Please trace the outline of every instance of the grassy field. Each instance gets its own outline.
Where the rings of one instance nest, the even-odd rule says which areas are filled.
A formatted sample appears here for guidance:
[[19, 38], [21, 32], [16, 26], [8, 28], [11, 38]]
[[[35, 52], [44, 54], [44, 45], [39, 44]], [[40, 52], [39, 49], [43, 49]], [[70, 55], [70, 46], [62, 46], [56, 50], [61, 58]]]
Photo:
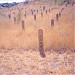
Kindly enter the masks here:
[[[36, 5], [33, 3], [25, 5], [22, 4], [18, 5], [19, 9], [17, 9], [17, 6], [12, 7], [8, 9], [8, 8], [0, 10], [0, 75], [74, 75], [75, 71], [75, 52], [74, 54], [75, 41], [74, 36], [75, 38], [75, 22], [74, 24], [75, 18], [75, 14], [74, 9], [75, 11], [75, 5], [69, 4], [68, 3], [67, 8], [65, 4], [64, 4], [60, 6], [58, 5], [52, 5], [52, 6], [45, 4], [36, 3]], [[44, 49], [46, 56], [46, 58], [41, 58], [39, 51], [39, 47], [38, 32], [39, 29], [42, 29], [43, 31], [43, 43]], [[51, 22], [52, 18], [54, 21], [54, 26], [51, 26]], [[60, 14], [57, 21], [56, 17], [56, 14], [58, 14], [61, 13], [61, 16]], [[24, 22], [24, 29], [22, 29], [22, 19]], [[36, 15], [36, 20], [34, 19], [34, 15]], [[43, 6], [45, 6], [45, 10], [43, 10]], [[41, 12], [44, 15], [42, 16], [41, 17]], [[34, 11], [33, 13], [32, 15], [32, 11]], [[15, 20], [14, 22], [14, 18], [15, 16]], [[25, 16], [26, 13], [26, 18]], [[50, 8], [50, 12], [49, 10]], [[37, 11], [38, 9], [38, 13]], [[8, 16], [9, 15], [11, 16]]]

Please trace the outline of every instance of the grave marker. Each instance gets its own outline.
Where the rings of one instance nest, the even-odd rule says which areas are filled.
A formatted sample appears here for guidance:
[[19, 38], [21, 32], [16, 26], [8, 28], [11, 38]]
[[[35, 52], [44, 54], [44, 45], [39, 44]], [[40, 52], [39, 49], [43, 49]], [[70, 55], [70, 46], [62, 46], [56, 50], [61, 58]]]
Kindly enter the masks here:
[[50, 8], [49, 11], [50, 13]]
[[38, 9], [37, 12], [38, 14]]
[[9, 20], [11, 17], [10, 13], [8, 16]]
[[45, 6], [43, 6], [43, 10], [45, 10]]
[[14, 17], [14, 21], [16, 24], [16, 17]]
[[24, 30], [25, 29], [24, 24], [24, 20], [22, 20], [22, 30]]
[[51, 26], [54, 26], [54, 21], [55, 20], [51, 19]]
[[67, 7], [67, 4], [64, 5]]
[[41, 13], [41, 17], [43, 17], [43, 13]]
[[59, 18], [59, 15], [57, 13], [56, 15], [56, 19], [58, 22]]
[[72, 4], [73, 7], [74, 3], [74, 1]]
[[45, 58], [46, 57], [43, 46], [43, 31], [44, 30], [40, 29], [39, 28], [38, 33], [39, 45], [39, 50], [41, 57]]
[[26, 14], [24, 15], [25, 17], [26, 19]]
[[46, 9], [46, 13], [47, 15], [47, 11]]
[[33, 12], [32, 10], [32, 14], [33, 16]]
[[69, 0], [67, 3], [68, 4], [70, 4]]
[[59, 11], [59, 16], [60, 18], [61, 14]]
[[34, 20], [36, 20], [36, 15], [34, 15]]

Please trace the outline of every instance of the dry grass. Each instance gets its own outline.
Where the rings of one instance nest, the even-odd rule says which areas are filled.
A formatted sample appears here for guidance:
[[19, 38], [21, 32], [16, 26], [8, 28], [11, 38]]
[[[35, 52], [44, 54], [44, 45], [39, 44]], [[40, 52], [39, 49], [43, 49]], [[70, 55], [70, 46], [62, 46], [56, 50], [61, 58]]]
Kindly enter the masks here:
[[[24, 20], [25, 24], [25, 28], [26, 29], [22, 30], [22, 26], [21, 22], [19, 23], [18, 22], [14, 23], [14, 18], [15, 16], [18, 20], [18, 10], [16, 10], [16, 7], [13, 7], [13, 11], [11, 13], [11, 19], [2, 17], [0, 19], [0, 75], [52, 75], [73, 75], [75, 72], [74, 70], [75, 66], [74, 61], [75, 63], [75, 54], [71, 51], [73, 50], [75, 46], [74, 41], [75, 43], [74, 36], [74, 16], [74, 10], [73, 6], [69, 5], [66, 9], [65, 5], [58, 7], [58, 5], [56, 9], [50, 9], [52, 10], [46, 14], [47, 13], [43, 11], [43, 17], [41, 17], [41, 13], [39, 12], [36, 16], [36, 21], [34, 21], [34, 16], [32, 15], [31, 14], [29, 10], [30, 8], [33, 9], [40, 9], [40, 5], [39, 4], [37, 5], [30, 5], [26, 6], [20, 5], [21, 9], [23, 9], [21, 13], [21, 21], [23, 20]], [[39, 52], [38, 48], [39, 44], [38, 39], [38, 29], [43, 29], [44, 47], [46, 54], [46, 58], [41, 58]], [[59, 21], [56, 21], [56, 14], [60, 12], [63, 7], [65, 8], [61, 14], [61, 18], [60, 16]], [[10, 8], [8, 12], [8, 9], [0, 10], [0, 12], [3, 12], [4, 10], [5, 15], [6, 13], [7, 15], [12, 8]], [[51, 19], [54, 19], [55, 23], [54, 27], [51, 27]], [[25, 9], [28, 13], [25, 19], [24, 15]], [[17, 13], [14, 16], [13, 12]], [[49, 6], [46, 5], [48, 10]], [[62, 54], [59, 54], [60, 53]]]

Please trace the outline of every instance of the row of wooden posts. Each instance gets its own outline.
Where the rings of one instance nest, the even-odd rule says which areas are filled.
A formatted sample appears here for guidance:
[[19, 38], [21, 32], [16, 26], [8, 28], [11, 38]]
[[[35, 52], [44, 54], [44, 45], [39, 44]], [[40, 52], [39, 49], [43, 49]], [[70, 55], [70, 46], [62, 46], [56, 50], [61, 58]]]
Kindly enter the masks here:
[[[41, 11], [46, 11], [46, 15], [49, 11], [50, 13], [50, 9], [46, 10], [46, 6], [42, 6], [42, 8], [40, 5]], [[32, 10], [31, 11], [32, 15], [37, 16], [35, 15], [34, 14], [34, 10]], [[8, 16], [10, 20], [11, 16], [11, 15], [9, 14]], [[25, 17], [26, 19], [26, 10], [24, 15]], [[67, 6], [69, 3], [69, 1], [66, 5], [65, 3], [66, 8]], [[74, 1], [72, 4], [72, 7], [75, 3]], [[38, 14], [39, 10], [35, 10], [37, 12]], [[43, 13], [41, 13], [42, 18], [43, 17]], [[10, 10], [11, 13], [12, 10], [14, 9]], [[15, 12], [12, 13], [15, 14]], [[36, 21], [36, 16], [35, 18]], [[62, 8], [62, 10], [63, 10], [63, 9]], [[20, 11], [21, 11], [21, 10], [20, 9]]]
[[[47, 7], [43, 6], [43, 10], [45, 10], [47, 15], [48, 12], [50, 12], [50, 9], [46, 10], [46, 8]], [[60, 15], [61, 17], [61, 15], [60, 11], [59, 14], [56, 14], [56, 20], [60, 19], [59, 18]], [[54, 19], [51, 19], [51, 26], [54, 26]], [[35, 14], [34, 16], [34, 20], [36, 21], [37, 20], [37, 16]], [[23, 24], [24, 26], [24, 21], [22, 20], [21, 24], [22, 22], [22, 29], [24, 29], [23, 26], [24, 28]], [[14, 23], [16, 23], [17, 19], [18, 18], [14, 17]], [[11, 14], [10, 15], [9, 13], [8, 18], [11, 19]], [[26, 19], [27, 14], [26, 16], [26, 10], [24, 15]], [[41, 17], [43, 17], [43, 13], [41, 11]], [[32, 14], [33, 16], [33, 12], [32, 10]], [[37, 11], [38, 13], [38, 10]], [[15, 13], [15, 12], [14, 11], [14, 13]]]
[[[39, 46], [39, 52], [41, 57], [44, 58], [46, 57], [45, 50], [44, 50], [43, 37], [43, 30], [41, 29], [38, 30], [38, 34]], [[61, 13], [60, 11], [57, 15], [56, 13], [56, 19], [58, 22], [60, 15], [61, 17]], [[25, 25], [24, 20], [21, 21], [22, 25], [22, 30], [26, 29], [25, 28]], [[51, 26], [54, 26], [54, 19], [51, 19]], [[14, 21], [16, 24], [16, 17], [14, 17]], [[36, 15], [34, 15], [34, 20], [36, 20]], [[11, 15], [8, 15], [9, 19], [11, 18]], [[43, 13], [41, 13], [42, 18], [43, 17]], [[47, 10], [46, 13], [47, 15]], [[25, 16], [26, 18], [26, 13]], [[45, 9], [44, 7], [43, 9]]]
[[[61, 17], [61, 15], [60, 11], [59, 14], [56, 14], [56, 19], [58, 22], [60, 15]], [[22, 25], [22, 29], [24, 30], [25, 28], [24, 24], [25, 26], [24, 20], [21, 21]], [[54, 19], [51, 19], [51, 26], [54, 26]], [[14, 17], [14, 21], [16, 24], [16, 17]], [[34, 15], [34, 20], [36, 20], [36, 15]], [[42, 14], [41, 14], [42, 16], [44, 15]], [[10, 16], [9, 17], [10, 19]]]
[[[45, 51], [44, 51], [43, 38], [43, 30], [41, 29], [38, 30], [38, 34], [39, 46], [39, 52], [41, 57], [44, 58], [46, 57]], [[25, 24], [23, 19], [22, 21], [22, 30], [26, 29], [25, 28]], [[56, 15], [56, 20], [58, 21], [59, 20], [59, 16], [61, 16], [61, 13], [57, 14]], [[52, 18], [51, 22], [51, 26], [54, 26], [54, 20]], [[14, 17], [14, 21], [16, 21], [16, 17]], [[35, 16], [34, 15], [34, 17], [35, 17]]]
[[[44, 49], [43, 38], [43, 30], [41, 29], [38, 30], [38, 34], [39, 46], [39, 52], [41, 57], [43, 58], [47, 57], [46, 56]], [[58, 22], [59, 16], [61, 16], [61, 13], [57, 14], [56, 13], [56, 18]], [[22, 19], [22, 29], [24, 30], [25, 29], [24, 25], [24, 21]], [[54, 20], [52, 18], [51, 22], [51, 26], [54, 26]], [[36, 18], [35, 15], [34, 17]]]
[[[59, 14], [56, 14], [56, 19], [58, 22], [60, 15], [61, 17], [61, 15], [60, 11]], [[22, 20], [22, 27], [23, 31], [25, 28], [24, 24], [24, 20]], [[51, 19], [51, 26], [54, 26], [54, 19]], [[36, 15], [34, 15], [34, 20], [36, 20]], [[14, 21], [16, 18], [15, 16]], [[43, 14], [42, 15], [43, 17]]]
[[[38, 33], [39, 44], [39, 48], [40, 56], [44, 58], [46, 57], [46, 55], [44, 50], [43, 39], [43, 31], [44, 30], [40, 29], [39, 28]], [[61, 17], [61, 12], [58, 13], [60, 14], [56, 14], [56, 19], [58, 22], [60, 15]], [[51, 26], [54, 26], [54, 20], [52, 18], [51, 22]], [[63, 10], [63, 9], [62, 8], [62, 10]]]
[[[41, 29], [38, 30], [38, 34], [39, 46], [39, 52], [41, 57], [44, 58], [46, 57], [45, 50], [44, 50], [43, 37], [43, 30]], [[60, 11], [59, 14], [56, 14], [56, 19], [58, 22], [60, 15], [61, 17], [61, 15]], [[24, 25], [24, 21], [22, 19], [22, 29], [24, 30], [25, 29]], [[54, 20], [52, 18], [51, 22], [51, 26], [54, 26]], [[36, 16], [34, 14], [34, 18], [36, 21]], [[43, 16], [43, 12], [41, 15]]]
[[[44, 30], [40, 29], [39, 28], [38, 33], [39, 44], [39, 48], [40, 56], [44, 58], [46, 57], [46, 55], [44, 50], [43, 39], [43, 31]], [[56, 14], [56, 19], [58, 22], [60, 15], [61, 17], [61, 13], [64, 9], [63, 7], [61, 12], [59, 12], [59, 14]], [[51, 26], [54, 26], [54, 20], [52, 18], [51, 22]], [[74, 4], [74, 3], [73, 2], [73, 4]]]
[[[43, 38], [43, 30], [41, 29], [38, 30], [38, 34], [39, 46], [39, 52], [41, 57], [43, 58], [47, 57], [46, 56], [44, 49]], [[25, 24], [24, 20], [21, 21], [22, 25], [22, 30], [25, 30]], [[56, 15], [56, 20], [58, 21], [59, 20], [59, 16], [61, 16], [61, 13], [57, 14]], [[51, 19], [51, 26], [54, 26], [54, 19]], [[36, 15], [34, 15], [34, 19], [36, 22]], [[16, 24], [16, 17], [14, 17], [14, 21]], [[11, 18], [11, 15], [8, 15], [9, 19]], [[41, 13], [41, 17], [43, 17], [43, 13]], [[46, 13], [47, 15], [47, 10]], [[25, 16], [26, 18], [26, 13]]]

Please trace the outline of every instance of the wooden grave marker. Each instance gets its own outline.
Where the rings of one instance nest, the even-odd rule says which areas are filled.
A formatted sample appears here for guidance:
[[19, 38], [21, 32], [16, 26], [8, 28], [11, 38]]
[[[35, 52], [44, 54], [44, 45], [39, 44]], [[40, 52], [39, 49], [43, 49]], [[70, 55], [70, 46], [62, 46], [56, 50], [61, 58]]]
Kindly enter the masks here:
[[22, 20], [22, 30], [26, 29], [25, 28], [24, 24], [24, 20]]
[[43, 6], [43, 10], [45, 10], [45, 6]]
[[49, 11], [50, 13], [50, 8]]
[[56, 19], [58, 22], [59, 18], [59, 14], [56, 14]]
[[8, 16], [9, 20], [11, 17], [10, 13]]
[[61, 16], [61, 12], [59, 12], [59, 18]]
[[34, 15], [34, 20], [36, 20], [36, 15]]
[[51, 26], [54, 26], [54, 21], [55, 20], [51, 19]]
[[41, 17], [43, 17], [43, 13], [41, 13]]
[[32, 10], [32, 16], [34, 14]]
[[24, 14], [24, 15], [26, 19], [26, 14]]
[[47, 11], [46, 9], [46, 13], [47, 15]]
[[38, 9], [37, 12], [38, 14]]
[[43, 31], [44, 30], [40, 29], [39, 28], [38, 33], [39, 44], [39, 48], [40, 56], [43, 58], [47, 57], [46, 56], [44, 51], [43, 42]]
[[16, 17], [14, 17], [14, 23], [16, 23]]

